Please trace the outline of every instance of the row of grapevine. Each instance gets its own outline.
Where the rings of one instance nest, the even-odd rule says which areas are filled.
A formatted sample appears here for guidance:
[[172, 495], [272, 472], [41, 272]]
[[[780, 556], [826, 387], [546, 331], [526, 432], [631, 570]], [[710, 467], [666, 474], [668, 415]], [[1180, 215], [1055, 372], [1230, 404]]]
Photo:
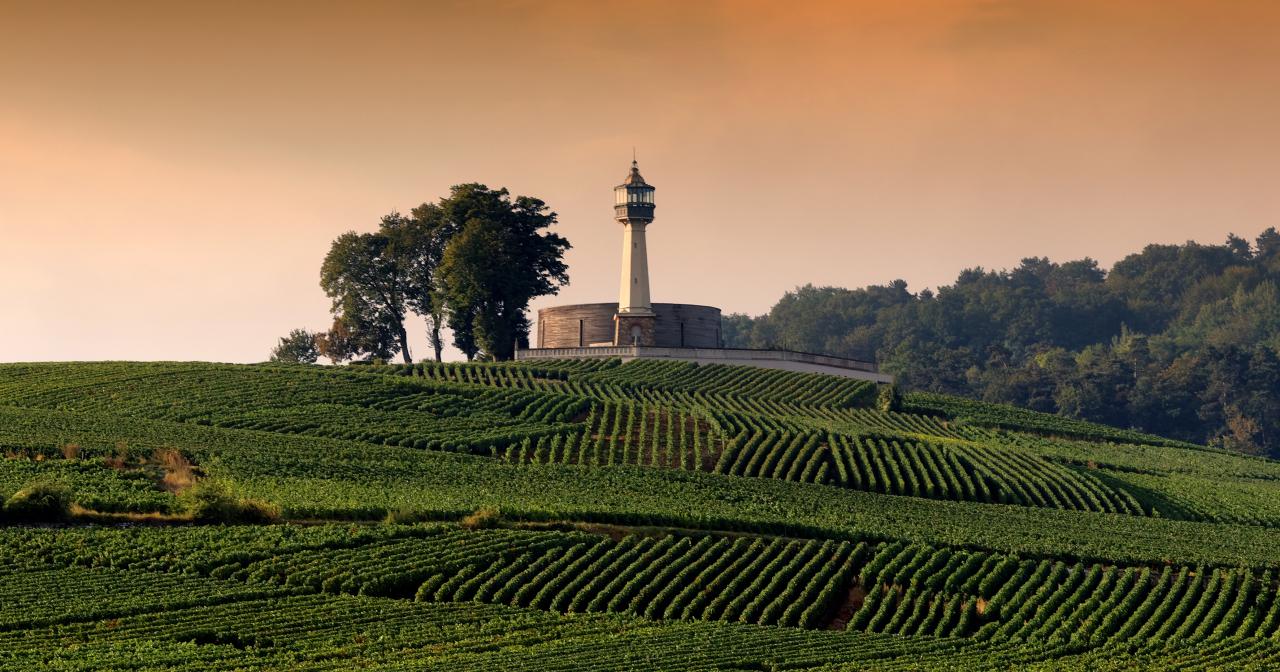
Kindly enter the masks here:
[[435, 574], [446, 574], [458, 580], [480, 563], [493, 567], [503, 566], [522, 556], [537, 556], [558, 551], [572, 544], [585, 545], [601, 542], [600, 538], [563, 534], [552, 534], [499, 530], [471, 533], [455, 529], [436, 528], [429, 534], [366, 544], [357, 547], [295, 552], [249, 563], [229, 563], [210, 571], [211, 576], [265, 584], [305, 588], [313, 591], [394, 597], [412, 597], [425, 579]]
[[1125, 491], [1110, 488], [1092, 476], [1015, 449], [994, 449], [980, 444], [960, 443], [919, 443], [874, 436], [849, 437], [833, 436], [836, 482], [847, 487], [877, 492], [945, 499], [1014, 504], [1052, 508], [1144, 515], [1145, 511], [1137, 500]]
[[[193, 572], [233, 581], [226, 590], [211, 584], [185, 589], [179, 576], [160, 574], [148, 580], [161, 602], [194, 605], [280, 590], [388, 596], [440, 602], [479, 601], [570, 613], [614, 612], [665, 620], [714, 620], [815, 628], [826, 624], [854, 586], [863, 594], [846, 621], [849, 630], [917, 636], [975, 636], [995, 642], [1098, 646], [1121, 642], [1182, 641], [1280, 637], [1280, 603], [1276, 572], [1226, 567], [1111, 565], [1077, 563], [918, 544], [707, 536], [624, 537], [619, 541], [585, 534], [510, 530], [466, 531], [450, 526], [350, 529], [326, 526], [314, 528], [233, 529], [214, 535], [210, 528], [155, 530], [20, 530], [7, 534], [0, 567], [123, 567], [133, 572]], [[35, 573], [10, 582], [15, 596], [47, 580], [58, 582], [58, 591], [44, 591], [43, 598], [86, 596], [129, 577], [116, 575]], [[126, 593], [91, 613], [126, 613], [135, 608]], [[0, 613], [0, 622], [36, 623], [20, 610]]]
[[[144, 617], [73, 622], [53, 627], [33, 627], [0, 633], [0, 665], [10, 669], [186, 669], [203, 671], [381, 669], [546, 671], [551, 670], [619, 671], [635, 669], [695, 670], [716, 669], [805, 669], [822, 665], [835, 669], [1006, 669], [1045, 660], [1058, 652], [1041, 647], [1020, 647], [951, 639], [905, 640], [895, 636], [742, 626], [736, 623], [690, 621], [657, 623], [621, 614], [566, 615], [472, 602], [430, 603], [321, 594], [252, 599], [205, 606], [158, 608]], [[1241, 651], [1267, 661], [1267, 649], [1255, 646], [1214, 649], [1228, 661]], [[1157, 662], [1185, 652], [1155, 650], [1128, 654]]]
[[797, 403], [782, 399], [745, 396], [731, 392], [705, 391], [697, 389], [674, 389], [658, 386], [647, 386], [623, 385], [613, 382], [596, 382], [572, 377], [543, 391], [563, 394], [602, 401], [623, 402], [639, 402], [685, 410], [692, 409], [702, 409], [742, 414], [782, 417], [798, 416], [819, 418], [824, 423], [828, 421], [826, 414], [829, 407]]
[[533, 363], [427, 363], [378, 367], [363, 366], [351, 367], [355, 371], [370, 371], [451, 383], [558, 393], [604, 401], [638, 401], [677, 408], [706, 407], [740, 413], [770, 413], [782, 415], [802, 415], [866, 404], [875, 386], [867, 381], [746, 367], [713, 365], [703, 366], [674, 361], [641, 360], [622, 366], [615, 360], [550, 360]]
[[813, 483], [829, 483], [872, 492], [952, 500], [1006, 503], [1073, 510], [1145, 514], [1141, 504], [1128, 493], [1112, 489], [1090, 475], [1013, 448], [994, 449], [967, 442], [927, 444], [874, 436], [851, 437], [795, 428], [797, 424], [761, 417], [747, 419], [733, 414], [717, 414], [728, 428], [752, 427], [725, 443], [700, 417], [666, 407], [606, 402], [587, 415], [585, 431], [560, 436], [549, 433], [508, 446], [494, 454], [509, 460], [601, 465], [630, 464], [704, 470], [738, 476], [765, 477]]
[[1109, 566], [1048, 560], [1021, 560], [1013, 556], [900, 544], [883, 544], [859, 572], [858, 581], [866, 595], [846, 625], [851, 630], [909, 635], [958, 636], [971, 634], [982, 640], [1019, 643], [1040, 642], [1078, 646], [1100, 646], [1118, 642], [1219, 640], [1225, 638], [1280, 637], [1280, 602], [1275, 574], [1269, 570], [1262, 573], [1234, 568]]
[[844, 408], [822, 407], [811, 410], [814, 416], [832, 421], [838, 428], [860, 433], [871, 432], [923, 437], [938, 437], [952, 439], [979, 439], [987, 437], [987, 430], [971, 427], [958, 426], [935, 417], [866, 408]]
[[789, 431], [773, 432], [757, 430], [748, 434], [737, 436], [727, 444], [714, 469], [719, 473], [740, 476], [763, 477], [813, 483], [827, 483], [831, 463], [829, 450], [820, 432], [793, 432]]
[[1157, 569], [1145, 567], [1110, 567], [1040, 560], [1020, 562], [1014, 576], [987, 602], [983, 619], [989, 621], [977, 633], [978, 638], [1005, 641], [1044, 641], [1094, 645], [1123, 641], [1197, 641], [1247, 637], [1273, 637], [1280, 633], [1280, 607], [1277, 603], [1275, 576], [1269, 571], [1261, 574], [1241, 569], [1167, 566]]
[[[45, 450], [45, 464], [62, 460], [58, 447], [70, 443], [108, 454], [121, 442], [146, 456], [159, 447], [179, 448], [211, 476], [233, 482], [239, 495], [279, 502], [286, 518], [382, 519], [390, 511], [407, 511], [426, 517], [454, 518], [484, 506], [499, 506], [512, 518], [557, 519], [847, 538], [911, 539], [1032, 554], [1105, 558], [1118, 562], [1245, 563], [1257, 567], [1275, 566], [1276, 531], [1260, 527], [1214, 526], [1138, 516], [1106, 517], [1035, 508], [1007, 512], [986, 507], [976, 509], [923, 498], [889, 498], [836, 487], [816, 498], [811, 487], [779, 481], [765, 486], [742, 479], [690, 475], [671, 480], [661, 469], [638, 469], [609, 473], [605, 470], [522, 470], [490, 460], [462, 459], [453, 455], [305, 437], [149, 421], [105, 414], [70, 413], [0, 406], [0, 443]], [[764, 487], [770, 494], [767, 500], [755, 496]]]
[[859, 581], [865, 595], [858, 609], [852, 614], [847, 626], [851, 630], [918, 636], [950, 637], [968, 635], [980, 624], [977, 613], [978, 597], [988, 572], [997, 571], [1002, 559], [998, 556], [902, 544], [883, 544], [859, 574]]
[[482, 600], [570, 613], [623, 612], [654, 619], [724, 620], [773, 625], [817, 627], [853, 571], [855, 548], [847, 542], [800, 541], [705, 537], [699, 538], [666, 536], [661, 538], [628, 537], [614, 544], [582, 543], [538, 556], [532, 554], [509, 566], [492, 565], [459, 572], [440, 572], [423, 582], [416, 593], [419, 600], [436, 601]]
[[[458, 461], [445, 455], [415, 455], [413, 451], [278, 434], [217, 429], [185, 423], [154, 422], [112, 413], [67, 412], [0, 407], [0, 444], [25, 446], [61, 460], [60, 447], [73, 442], [93, 455], [111, 455], [119, 443], [148, 456], [159, 447], [179, 448], [211, 476], [234, 483], [240, 495], [278, 502], [285, 517], [379, 519], [391, 511], [406, 510], [424, 516], [458, 517], [481, 506], [499, 505], [516, 517], [567, 518], [587, 521], [677, 525], [698, 528], [832, 536], [855, 540], [867, 535], [982, 546], [1006, 551], [1078, 555], [1129, 562], [1156, 561], [1234, 563], [1274, 567], [1275, 531], [1259, 527], [1222, 527], [1132, 516], [1130, 522], [1039, 508], [1007, 513], [990, 509], [973, 510], [923, 498], [882, 498], [855, 491], [826, 493], [818, 499], [807, 488], [735, 483], [735, 479], [668, 477], [659, 470], [634, 470], [626, 475], [545, 470], [511, 470], [508, 465]], [[781, 506], [749, 495], [763, 486]], [[475, 387], [474, 394], [492, 391]]]
[[86, 386], [31, 382], [38, 391], [20, 401], [26, 407], [61, 408], [83, 413], [107, 412], [151, 419], [278, 433], [297, 434], [388, 445], [467, 452], [488, 452], [490, 448], [562, 432], [567, 425], [583, 417], [594, 402], [586, 398], [521, 389], [473, 386], [386, 376], [359, 375], [346, 370], [208, 365], [189, 371], [186, 364], [169, 371], [141, 365], [117, 365], [136, 374], [103, 382], [90, 369]]
[[511, 461], [594, 465], [629, 464], [674, 468], [710, 470], [723, 448], [723, 439], [710, 418], [702, 413], [640, 403], [605, 402], [591, 406], [580, 428], [564, 434], [531, 438], [495, 451], [494, 455]]
[[[401, 597], [430, 601], [476, 600], [565, 612], [625, 612], [653, 619], [720, 620], [807, 627], [819, 626], [872, 547], [834, 541], [715, 537], [626, 537], [616, 542], [588, 535], [504, 530], [468, 532], [450, 527], [404, 528], [405, 536], [367, 537], [356, 546], [318, 535], [312, 544], [294, 542], [269, 558], [246, 552], [207, 559], [199, 567], [212, 578], [299, 591]], [[167, 566], [134, 559], [123, 562], [99, 555], [106, 563], [165, 570]], [[90, 564], [94, 558], [59, 557], [66, 565]]]
[[[605, 406], [626, 406], [628, 416], [622, 426], [589, 427], [585, 436], [568, 424], [585, 419], [600, 402], [570, 394], [549, 394], [514, 388], [477, 388], [438, 382], [409, 385], [370, 384], [370, 376], [264, 367], [262, 371], [210, 366], [193, 379], [142, 366], [135, 377], [97, 386], [79, 401], [59, 396], [56, 402], [91, 411], [108, 392], [113, 407], [163, 419], [183, 419], [229, 427], [430, 449], [494, 454], [519, 460], [601, 464], [632, 463], [705, 469], [740, 475], [761, 475], [816, 483], [830, 482], [872, 492], [1079, 510], [1141, 514], [1154, 508], [1078, 469], [1069, 468], [1020, 449], [966, 441], [939, 443], [894, 442], [890, 449], [883, 438], [865, 438], [848, 451], [846, 441], [821, 441], [812, 430], [798, 429], [796, 434], [738, 436], [731, 461], [719, 450], [725, 445], [700, 428], [691, 433], [695, 446], [686, 445], [687, 434], [679, 431], [676, 447], [668, 439], [672, 415], [697, 415], [707, 411], [641, 403], [646, 410], [636, 413], [632, 402], [605, 402]], [[876, 423], [914, 434], [955, 434], [939, 422], [922, 417], [866, 410], [813, 407], [808, 424]], [[794, 409], [758, 408], [779, 402], [747, 398], [755, 415], [713, 412], [731, 422], [759, 425]], [[486, 381], [530, 377], [539, 370], [515, 366], [480, 366]], [[638, 373], [679, 363], [649, 362], [605, 369], [610, 374], [643, 364]], [[181, 406], [154, 402], [180, 391], [186, 400]], [[56, 391], [61, 396], [77, 388], [63, 386]], [[773, 423], [800, 427], [807, 423], [786, 421]], [[55, 403], [37, 394], [36, 404]], [[701, 390], [687, 401], [700, 401]]]
[[1017, 407], [931, 393], [914, 392], [905, 395], [904, 410], [913, 414], [942, 416], [981, 426], [1081, 438], [1091, 440], [1106, 440], [1158, 446], [1172, 446], [1190, 449], [1203, 449], [1203, 447], [1130, 430], [1126, 430]]
[[27, 565], [0, 570], [0, 631], [64, 623], [96, 618], [117, 618], [150, 612], [159, 608], [179, 608], [290, 594], [289, 590], [224, 582], [201, 577], [176, 574], [152, 574], [147, 572]]
[[617, 384], [625, 388], [653, 388], [669, 390], [696, 390], [704, 394], [724, 393], [736, 396], [780, 400], [803, 405], [830, 405], [843, 407], [869, 403], [875, 385], [865, 380], [751, 367], [716, 365], [701, 365], [685, 362], [640, 359], [621, 366], [575, 377], [585, 382]]
[[747, 420], [724, 415], [723, 424], [742, 431], [725, 444], [713, 471], [730, 475], [774, 478], [813, 483], [824, 483], [871, 492], [949, 500], [1015, 504], [1038, 507], [1145, 515], [1141, 502], [1128, 493], [1110, 487], [1086, 472], [1061, 465], [1015, 448], [997, 449], [967, 442], [927, 443], [874, 435], [852, 436], [803, 429], [801, 425], [758, 417]]
[[[487, 452], [494, 446], [505, 446], [525, 439], [556, 434], [573, 428], [569, 423], [559, 422], [553, 424], [500, 414], [483, 412], [449, 414], [444, 417], [423, 412], [419, 409], [390, 411], [339, 405], [313, 405], [280, 409], [266, 409], [214, 421], [215, 426], [231, 429], [244, 429], [282, 434], [296, 434], [349, 441], [425, 449], [482, 453]], [[587, 404], [567, 397], [552, 398], [575, 401], [579, 409]], [[566, 414], [573, 410], [562, 409]]]
[[993, 447], [989, 444], [966, 444], [956, 443], [951, 448], [987, 473], [997, 490], [994, 494], [998, 501], [1007, 501], [1027, 505], [1088, 511], [1142, 515], [1146, 513], [1138, 500], [1126, 491], [1110, 487], [1084, 470], [1073, 469], [1020, 450], [1006, 447]]
[[563, 369], [526, 365], [515, 366], [510, 363], [456, 363], [423, 362], [409, 365], [370, 366], [357, 365], [350, 368], [354, 371], [386, 374], [396, 376], [421, 378], [429, 380], [490, 387], [524, 389], [543, 391], [555, 389], [567, 379], [569, 373]]
[[473, 602], [431, 603], [326, 595], [306, 595], [243, 600], [206, 606], [158, 608], [144, 617], [78, 621], [61, 625], [0, 631], [0, 664], [9, 669], [198, 669], [204, 671], [378, 669], [414, 669], [462, 672], [499, 669], [526, 672], [550, 670], [619, 671], [633, 669], [696, 670], [717, 669], [964, 670], [1051, 669], [1067, 671], [1154, 669], [1207, 670], [1268, 670], [1280, 663], [1280, 643], [1267, 639], [1235, 638], [1198, 642], [1088, 647], [982, 641], [753, 627], [717, 622], [653, 622], [623, 615], [562, 615]]

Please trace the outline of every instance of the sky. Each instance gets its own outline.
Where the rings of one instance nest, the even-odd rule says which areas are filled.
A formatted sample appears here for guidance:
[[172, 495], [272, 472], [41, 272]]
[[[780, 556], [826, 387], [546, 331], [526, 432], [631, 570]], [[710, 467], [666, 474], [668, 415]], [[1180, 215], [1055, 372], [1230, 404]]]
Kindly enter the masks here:
[[[648, 235], [654, 301], [718, 305], [728, 312], [764, 313], [785, 291], [806, 283], [856, 287], [905, 279], [913, 290], [949, 284], [964, 267], [1008, 268], [1029, 256], [1113, 262], [1149, 243], [1222, 242], [1231, 231], [1249, 239], [1280, 219], [1280, 5], [1272, 0], [740, 0], [365, 2], [57, 2], [0, 0], [0, 361], [132, 359], [262, 362], [277, 338], [293, 328], [323, 329], [332, 320], [317, 275], [331, 239], [348, 230], [372, 231], [383, 214], [441, 198], [453, 184], [475, 181], [544, 199], [559, 215], [558, 232], [571, 240], [569, 285], [539, 305], [616, 300], [621, 228], [612, 218], [612, 188], [625, 176], [634, 147], [658, 209]], [[415, 358], [429, 355], [422, 327], [412, 326]]]

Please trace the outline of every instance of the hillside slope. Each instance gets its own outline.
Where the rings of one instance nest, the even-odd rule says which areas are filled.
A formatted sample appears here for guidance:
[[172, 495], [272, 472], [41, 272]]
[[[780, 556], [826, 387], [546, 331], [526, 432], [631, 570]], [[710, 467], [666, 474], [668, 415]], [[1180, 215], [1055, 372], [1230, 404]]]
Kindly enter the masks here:
[[[343, 368], [129, 363], [0, 365], [0, 499], [53, 479], [67, 485], [74, 506], [64, 524], [31, 526], [16, 505], [5, 507], [0, 539], [0, 664], [7, 668], [378, 669], [799, 669], [824, 666], [870, 669], [1038, 666], [1050, 669], [1275, 665], [1280, 624], [1280, 463], [1040, 414], [938, 396], [909, 396], [901, 413], [874, 410], [871, 384], [819, 375], [665, 362], [569, 361], [540, 364], [462, 364]], [[281, 523], [222, 526], [197, 501], [211, 492], [229, 509], [276, 510]], [[130, 521], [157, 523], [123, 528], [94, 523]]]
[[1089, 258], [1062, 262], [1034, 256], [1007, 270], [965, 268], [953, 283], [912, 293], [904, 280], [856, 289], [807, 285], [788, 292], [763, 316], [727, 315], [724, 320], [725, 342], [731, 347], [781, 347], [879, 362], [903, 387], [1008, 403], [1119, 426], [1146, 428], [1186, 440], [1208, 442], [1242, 452], [1280, 457], [1280, 232], [1271, 226], [1250, 242], [1231, 234], [1221, 244], [1151, 244], [1106, 268]]

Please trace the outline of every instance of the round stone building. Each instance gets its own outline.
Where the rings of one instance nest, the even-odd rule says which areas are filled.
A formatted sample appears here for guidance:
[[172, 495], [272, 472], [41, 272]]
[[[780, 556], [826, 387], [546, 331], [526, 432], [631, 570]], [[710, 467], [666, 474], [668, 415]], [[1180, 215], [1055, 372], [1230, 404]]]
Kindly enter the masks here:
[[[616, 343], [617, 330], [615, 318], [618, 312], [618, 304], [610, 302], [556, 306], [539, 310], [535, 338], [535, 348], [567, 348], [630, 345], [630, 342]], [[723, 344], [721, 338], [721, 310], [716, 307], [686, 304], [654, 303], [650, 306], [654, 319], [652, 346], [660, 347], [720, 348]]]

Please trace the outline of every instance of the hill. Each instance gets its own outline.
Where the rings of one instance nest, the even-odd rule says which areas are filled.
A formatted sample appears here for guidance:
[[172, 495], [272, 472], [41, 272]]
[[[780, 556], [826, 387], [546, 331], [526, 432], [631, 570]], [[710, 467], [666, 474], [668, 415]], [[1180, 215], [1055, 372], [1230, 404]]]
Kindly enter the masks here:
[[908, 389], [954, 394], [1127, 427], [1254, 454], [1280, 455], [1280, 233], [1269, 227], [1252, 244], [1232, 235], [1222, 244], [1150, 245], [1104, 270], [1091, 258], [1059, 263], [1033, 256], [1009, 271], [966, 269], [952, 285], [911, 293], [903, 280], [857, 290], [806, 286], [786, 294], [767, 314], [753, 318], [738, 314], [725, 319], [725, 335], [730, 345], [748, 347], [782, 346], [879, 362]]
[[879, 410], [873, 384], [836, 377], [672, 362], [605, 361], [333, 367], [186, 363], [0, 364], [0, 596], [0, 667], [7, 669], [857, 669], [994, 669], [1271, 668], [1279, 663], [1280, 463], [1128, 430], [937, 394], [907, 394], [897, 411]]

